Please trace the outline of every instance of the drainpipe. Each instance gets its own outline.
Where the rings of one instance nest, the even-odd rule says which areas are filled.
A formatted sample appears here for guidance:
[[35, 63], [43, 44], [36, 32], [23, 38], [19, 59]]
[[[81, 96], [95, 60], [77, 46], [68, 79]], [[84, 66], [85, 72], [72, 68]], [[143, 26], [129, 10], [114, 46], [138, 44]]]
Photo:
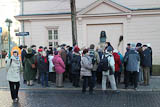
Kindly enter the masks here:
[[[22, 9], [21, 14], [23, 17], [24, 13], [24, 0], [21, 0], [21, 11]], [[22, 32], [24, 32], [24, 20], [23, 20], [21, 26], [22, 28]], [[25, 37], [23, 35], [23, 45], [25, 45]]]

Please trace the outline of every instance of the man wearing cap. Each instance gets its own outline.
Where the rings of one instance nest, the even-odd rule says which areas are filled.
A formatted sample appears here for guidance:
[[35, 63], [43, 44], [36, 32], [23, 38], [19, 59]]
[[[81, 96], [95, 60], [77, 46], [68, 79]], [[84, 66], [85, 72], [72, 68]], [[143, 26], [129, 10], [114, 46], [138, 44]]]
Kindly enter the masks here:
[[135, 44], [131, 44], [131, 46], [130, 50], [129, 50], [127, 55], [125, 56], [124, 61], [126, 64], [126, 81], [125, 86], [126, 90], [128, 87], [130, 76], [131, 75], [133, 75], [133, 80], [132, 80], [134, 85], [134, 89], [137, 90], [137, 84], [138, 86], [137, 82], [138, 74], [139, 69], [140, 57], [138, 53], [135, 48], [137, 46]]
[[142, 60], [143, 72], [144, 80], [144, 84], [145, 86], [149, 85], [150, 75], [150, 67], [152, 66], [151, 61], [151, 50], [146, 46], [148, 45], [143, 45], [143, 56]]
[[119, 92], [117, 89], [114, 75], [115, 69], [115, 63], [114, 58], [112, 54], [113, 48], [110, 46], [109, 45], [105, 51], [105, 53], [102, 57], [103, 60], [104, 57], [107, 58], [108, 62], [108, 64], [110, 68], [108, 71], [102, 71], [102, 76], [103, 74], [102, 79], [102, 91], [105, 92], [106, 88], [106, 84], [107, 78], [107, 76], [109, 80], [111, 85], [112, 90], [116, 91], [114, 92]]
[[27, 46], [25, 44], [23, 47], [21, 56], [23, 69], [23, 75], [24, 85], [26, 83], [26, 79], [24, 75], [25, 73], [24, 74], [25, 70], [24, 58], [27, 53]]

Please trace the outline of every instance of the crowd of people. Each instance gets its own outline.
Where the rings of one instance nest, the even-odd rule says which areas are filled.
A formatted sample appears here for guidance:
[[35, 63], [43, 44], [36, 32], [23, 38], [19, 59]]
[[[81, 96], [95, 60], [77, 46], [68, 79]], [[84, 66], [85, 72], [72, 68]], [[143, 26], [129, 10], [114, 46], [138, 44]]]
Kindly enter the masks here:
[[[74, 87], [80, 87], [80, 80], [83, 80], [82, 87], [82, 93], [85, 94], [88, 86], [89, 88], [89, 94], [93, 94], [97, 84], [102, 84], [102, 90], [105, 94], [107, 86], [111, 86], [114, 91], [118, 93], [117, 88], [119, 84], [124, 83], [126, 89], [130, 86], [128, 85], [133, 85], [135, 90], [137, 90], [138, 85], [142, 85], [146, 86], [149, 85], [150, 72], [152, 72], [152, 48], [148, 45], [143, 45], [140, 43], [135, 44], [131, 43], [127, 44], [126, 52], [124, 56], [108, 42], [107, 42], [104, 50], [100, 48], [95, 50], [95, 45], [91, 44], [89, 48], [81, 49], [77, 46], [71, 47], [64, 44], [56, 48], [48, 47], [50, 48], [40, 46], [37, 53], [35, 44], [28, 48], [27, 46], [22, 46], [21, 60], [20, 60], [17, 49], [13, 51], [13, 56], [7, 60], [7, 79], [9, 83], [11, 91], [11, 95], [14, 102], [18, 102], [18, 92], [20, 85], [20, 67], [22, 61], [23, 71], [23, 83], [29, 86], [33, 86], [35, 82], [36, 82], [42, 85], [42, 87], [49, 87], [50, 85], [48, 81], [55, 83], [58, 88], [64, 87], [63, 83], [66, 79], [70, 81]], [[121, 76], [122, 72], [124, 75], [124, 79], [122, 82]]]

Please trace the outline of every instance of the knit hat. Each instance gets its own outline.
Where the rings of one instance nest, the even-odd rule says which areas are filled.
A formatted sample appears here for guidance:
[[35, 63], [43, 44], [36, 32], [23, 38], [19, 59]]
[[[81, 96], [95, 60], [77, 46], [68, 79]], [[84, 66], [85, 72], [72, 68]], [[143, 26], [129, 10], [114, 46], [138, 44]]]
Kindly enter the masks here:
[[38, 49], [38, 52], [42, 52], [44, 50], [42, 49]]
[[74, 52], [77, 53], [80, 51], [79, 47], [77, 45], [74, 49]]
[[28, 54], [32, 54], [32, 49], [30, 48], [28, 48]]
[[108, 46], [107, 49], [108, 53], [109, 52], [113, 51], [112, 47], [110, 46]]
[[141, 43], [137, 43], [136, 47], [142, 47], [142, 44]]

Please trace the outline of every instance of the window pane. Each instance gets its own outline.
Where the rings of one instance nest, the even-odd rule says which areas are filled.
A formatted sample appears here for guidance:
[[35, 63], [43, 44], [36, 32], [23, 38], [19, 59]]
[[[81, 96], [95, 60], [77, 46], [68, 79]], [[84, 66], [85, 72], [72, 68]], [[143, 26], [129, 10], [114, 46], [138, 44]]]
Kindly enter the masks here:
[[52, 30], [48, 30], [48, 34], [52, 34]]
[[54, 34], [58, 34], [58, 30], [54, 30]]
[[48, 39], [51, 40], [52, 40], [52, 30], [48, 30]]
[[49, 46], [53, 46], [53, 43], [51, 42], [49, 42]]

